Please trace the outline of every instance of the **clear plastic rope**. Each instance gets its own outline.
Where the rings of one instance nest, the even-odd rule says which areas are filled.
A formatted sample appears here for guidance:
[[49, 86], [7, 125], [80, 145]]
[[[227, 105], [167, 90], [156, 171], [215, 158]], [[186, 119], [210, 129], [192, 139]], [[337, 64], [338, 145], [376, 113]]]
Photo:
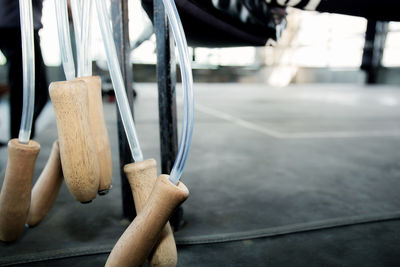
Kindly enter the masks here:
[[108, 66], [114, 89], [124, 128], [133, 158], [136, 162], [143, 161], [143, 155], [138, 140], [135, 126], [128, 101], [118, 59], [115, 45], [112, 33], [107, 7], [105, 0], [96, 0], [96, 5], [98, 14], [98, 18], [106, 53]]
[[[35, 69], [34, 48], [33, 25], [32, 3], [31, 0], [20, 0], [19, 2], [20, 18], [21, 32], [23, 67], [23, 105], [22, 116], [19, 134], [19, 142], [25, 144], [29, 143], [31, 132], [34, 108], [35, 90]], [[7, 38], [6, 36], [2, 38]]]
[[169, 178], [172, 183], [177, 184], [182, 174], [190, 150], [194, 121], [194, 107], [193, 86], [193, 82], [191, 66], [188, 48], [186, 39], [180, 18], [176, 8], [175, 3], [171, 0], [163, 0], [164, 5], [173, 34], [178, 50], [178, 57], [180, 65], [183, 89], [183, 119], [180, 143], [178, 153]]
[[89, 50], [90, 42], [90, 17], [92, 4], [92, 0], [84, 0], [82, 4], [81, 21], [81, 40], [80, 38], [82, 53], [82, 71], [81, 75], [84, 76], [91, 76], [92, 74], [92, 67], [91, 63], [92, 63], [90, 55], [90, 48]]
[[76, 57], [77, 65], [77, 77], [82, 77], [83, 70], [84, 60], [82, 53], [81, 32], [81, 7], [80, 0], [70, 0], [71, 11], [72, 15], [74, 30], [75, 42], [76, 46], [77, 58]]
[[73, 80], [75, 77], [75, 68], [72, 50], [70, 36], [68, 16], [67, 5], [67, 0], [54, 0], [55, 9], [56, 13], [57, 25], [59, 43], [61, 58], [65, 75], [67, 80]]

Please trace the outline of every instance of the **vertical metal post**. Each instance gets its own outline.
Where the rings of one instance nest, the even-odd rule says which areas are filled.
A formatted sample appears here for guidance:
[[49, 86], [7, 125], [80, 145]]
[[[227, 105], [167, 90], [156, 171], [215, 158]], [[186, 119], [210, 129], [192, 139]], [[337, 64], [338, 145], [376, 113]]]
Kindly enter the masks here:
[[372, 20], [368, 20], [365, 38], [365, 43], [363, 53], [361, 69], [367, 72], [367, 84], [373, 84], [377, 82], [377, 76], [379, 69], [381, 66], [387, 33], [388, 31], [388, 23], [380, 21]]
[[[129, 35], [128, 0], [111, 0], [111, 14], [114, 40], [116, 45], [118, 58], [120, 63], [128, 100], [133, 115], [133, 98], [132, 79], [133, 73], [129, 58], [130, 50]], [[132, 221], [136, 214], [131, 190], [127, 179], [123, 170], [124, 165], [133, 162], [129, 146], [119, 112], [117, 112], [117, 120], [119, 144], [120, 168], [122, 193], [123, 215], [126, 218]]]
[[157, 48], [157, 68], [156, 66], [158, 89], [159, 115], [161, 160], [162, 173], [169, 173], [171, 170], [176, 157], [178, 144], [176, 119], [176, 94], [175, 90], [176, 80], [176, 69], [173, 38], [169, 32], [169, 26], [164, 12], [164, 8], [161, 0], [154, 0], [154, 19]]
[[[158, 89], [159, 115], [160, 139], [161, 161], [161, 169], [162, 173], [170, 173], [177, 154], [178, 146], [177, 121], [176, 104], [176, 93], [175, 89], [176, 81], [176, 69], [174, 43], [167, 20], [163, 4], [161, 0], [154, 0], [154, 30], [156, 35], [157, 53], [157, 68], [156, 66]], [[181, 206], [173, 215], [170, 219], [171, 225], [177, 230], [183, 214]]]

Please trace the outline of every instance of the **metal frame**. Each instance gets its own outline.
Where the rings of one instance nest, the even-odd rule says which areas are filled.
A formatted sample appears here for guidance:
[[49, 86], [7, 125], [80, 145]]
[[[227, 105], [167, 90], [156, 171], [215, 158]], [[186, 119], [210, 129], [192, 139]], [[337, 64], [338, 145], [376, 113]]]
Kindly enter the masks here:
[[[166, 174], [170, 173], [177, 155], [178, 147], [177, 119], [176, 102], [176, 73], [175, 50], [174, 42], [164, 9], [162, 0], [153, 0], [153, 7], [154, 29], [156, 37], [157, 51], [157, 65], [156, 69], [158, 89], [159, 117], [160, 147], [161, 159], [161, 171]], [[183, 211], [182, 207], [178, 207], [171, 217], [169, 221], [174, 230], [178, 230], [182, 220], [183, 215]]]
[[[133, 116], [133, 95], [132, 84], [133, 76], [132, 67], [129, 60], [130, 50], [129, 35], [128, 0], [111, 0], [111, 15], [114, 39], [116, 45], [118, 58], [120, 63], [121, 68], [129, 104]], [[134, 162], [131, 153], [119, 112], [117, 110], [118, 139], [119, 141], [119, 155], [120, 159], [119, 163], [121, 180], [122, 197], [123, 217], [132, 220], [136, 215], [136, 213], [131, 190], [129, 183], [124, 172], [123, 167], [127, 164]]]
[[369, 19], [367, 25], [365, 37], [365, 42], [362, 59], [361, 69], [365, 71], [367, 76], [366, 81], [367, 84], [373, 84], [377, 83], [379, 70], [381, 67], [381, 63], [385, 46], [386, 37], [388, 32], [388, 22], [378, 21]]
[[[176, 99], [175, 84], [176, 86], [176, 68], [174, 48], [174, 43], [164, 10], [163, 4], [161, 0], [154, 0], [154, 26], [157, 42], [157, 74], [159, 113], [161, 167], [162, 173], [170, 173], [177, 154], [178, 146]], [[129, 35], [128, 0], [111, 0], [111, 13], [114, 38], [121, 67], [129, 103], [133, 114], [133, 97], [132, 83], [133, 77], [132, 67], [129, 60], [130, 48]], [[121, 184], [122, 190], [123, 216], [131, 221], [136, 214], [131, 189], [123, 169], [126, 164], [133, 162], [128, 143], [119, 113], [117, 113], [120, 165]], [[183, 213], [183, 208], [178, 208], [170, 220], [172, 226], [176, 229], [178, 229]]]
[[161, 169], [162, 173], [170, 173], [177, 154], [178, 146], [177, 121], [176, 104], [176, 68], [174, 43], [164, 10], [163, 4], [161, 0], [154, 0], [154, 25], [156, 37], [157, 51], [157, 64], [156, 68], [158, 89], [159, 117], [160, 144], [161, 160]]

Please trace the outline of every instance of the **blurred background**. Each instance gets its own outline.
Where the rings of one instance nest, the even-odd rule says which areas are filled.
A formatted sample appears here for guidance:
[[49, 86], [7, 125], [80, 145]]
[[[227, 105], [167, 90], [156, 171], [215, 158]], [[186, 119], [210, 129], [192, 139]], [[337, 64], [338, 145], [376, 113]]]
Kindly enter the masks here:
[[[287, 8], [287, 27], [278, 43], [261, 47], [208, 48], [200, 47], [191, 47], [192, 64], [195, 82], [232, 83], [260, 83], [276, 87], [284, 87], [290, 84], [327, 83], [348, 84], [361, 84], [368, 83], [368, 73], [362, 69], [363, 54], [366, 42], [367, 19], [359, 17], [297, 10], [292, 8]], [[156, 60], [156, 51], [155, 38], [150, 20], [142, 8], [139, 0], [129, 1], [130, 23], [129, 27], [132, 50], [130, 57], [134, 72], [134, 82], [156, 82], [155, 68]], [[386, 26], [384, 38], [382, 44], [383, 52], [380, 58], [379, 67], [375, 69], [374, 83], [395, 85], [400, 83], [400, 49], [400, 22], [389, 22]], [[53, 0], [44, 2], [42, 22], [44, 27], [40, 30], [41, 45], [44, 61], [47, 67], [49, 81], [63, 80], [63, 74], [58, 43]], [[106, 60], [96, 16], [96, 12], [92, 12], [92, 23], [91, 32], [92, 44], [90, 49], [95, 72], [102, 73], [103, 79], [103, 88], [105, 93], [110, 92], [112, 87], [108, 78]], [[0, 105], [0, 142], [6, 142], [8, 138], [8, 110], [6, 102], [7, 83], [6, 58], [0, 53], [0, 94], [3, 100]], [[146, 40], [140, 42], [138, 47], [136, 42], [145, 36]]]
[[[291, 83], [363, 83], [365, 79], [364, 75], [360, 69], [365, 41], [365, 36], [367, 25], [367, 19], [359, 17], [297, 10], [288, 7], [287, 28], [276, 46], [256, 47], [214, 48], [191, 48], [195, 80], [203, 82], [263, 82], [273, 85], [285, 86]], [[43, 28], [40, 32], [42, 50], [45, 63], [49, 68], [50, 80], [56, 73], [61, 64], [54, 10], [54, 3], [50, 1], [44, 1], [43, 18]], [[400, 44], [400, 22], [389, 22], [382, 60], [383, 73], [379, 77], [378, 81], [385, 84], [397, 82], [395, 72], [400, 65], [400, 52], [398, 48]], [[137, 72], [156, 63], [155, 44], [155, 38], [153, 33], [150, 38], [131, 53], [131, 61], [137, 68], [135, 81], [140, 82], [155, 81], [154, 75], [145, 76]], [[133, 45], [139, 36], [151, 26], [151, 22], [141, 7], [140, 0], [129, 1], [130, 25], [130, 37]], [[91, 32], [92, 42], [91, 51], [93, 59], [100, 69], [106, 67], [104, 50], [101, 44], [101, 37], [95, 12], [92, 12], [92, 23]], [[6, 60], [0, 51], [0, 81], [3, 85], [6, 80], [4, 67]]]

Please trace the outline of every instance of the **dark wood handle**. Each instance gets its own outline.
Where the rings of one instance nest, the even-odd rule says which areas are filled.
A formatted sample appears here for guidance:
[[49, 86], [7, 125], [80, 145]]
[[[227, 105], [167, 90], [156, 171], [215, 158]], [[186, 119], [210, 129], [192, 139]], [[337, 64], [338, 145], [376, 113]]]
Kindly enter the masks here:
[[161, 175], [157, 179], [150, 196], [145, 206], [121, 236], [111, 252], [105, 266], [140, 266], [145, 260], [150, 253], [153, 247], [157, 241], [160, 233], [172, 213], [176, 207], [186, 200], [189, 195], [189, 191], [183, 183], [180, 183], [176, 186], [170, 182], [167, 175]]
[[[125, 164], [124, 170], [131, 187], [136, 210], [139, 214], [143, 210], [150, 195], [157, 178], [157, 170], [156, 161], [153, 159], [143, 161], [126, 165]], [[177, 251], [173, 233], [168, 221], [162, 230], [158, 241], [154, 247], [148, 258], [150, 266], [157, 266], [172, 267], [177, 265]]]
[[52, 207], [56, 199], [63, 180], [58, 141], [54, 141], [51, 152], [48, 160], [41, 174], [35, 184], [32, 190], [31, 201], [27, 223], [30, 226], [35, 226], [41, 222], [48, 213]]
[[95, 145], [91, 131], [88, 107], [88, 89], [85, 82], [74, 80], [75, 81], [54, 82], [50, 84], [50, 95], [54, 108], [56, 119], [59, 139], [60, 155], [65, 182], [69, 190], [75, 199], [80, 202], [88, 202], [94, 199], [97, 195], [99, 184], [99, 167]]
[[91, 76], [87, 77], [81, 77], [76, 80], [81, 80], [85, 82], [88, 88], [88, 108], [90, 121], [90, 125], [96, 150], [98, 160], [99, 164], [99, 170], [100, 174], [99, 179], [99, 192], [107, 192], [110, 188], [112, 180], [112, 157], [108, 134], [104, 118], [103, 105], [102, 101], [101, 88], [101, 81], [100, 77], [96, 76]]
[[38, 154], [40, 150], [40, 144], [32, 140], [27, 144], [20, 144], [17, 139], [11, 139], [8, 144], [8, 159], [5, 176], [0, 195], [0, 240], [9, 242], [17, 239], [23, 232], [29, 209], [31, 197], [32, 181], [35, 163]]

